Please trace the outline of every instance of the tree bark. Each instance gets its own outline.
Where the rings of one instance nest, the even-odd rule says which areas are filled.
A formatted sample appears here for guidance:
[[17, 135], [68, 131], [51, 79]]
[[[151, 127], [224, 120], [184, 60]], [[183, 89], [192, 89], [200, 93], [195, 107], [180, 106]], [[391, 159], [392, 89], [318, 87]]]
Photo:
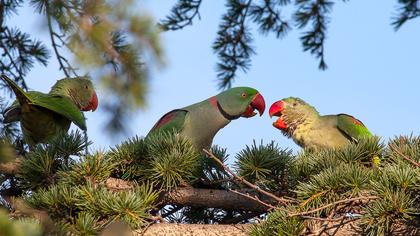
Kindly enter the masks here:
[[232, 225], [216, 225], [194, 224], [168, 224], [164, 223], [162, 224], [154, 224], [144, 230], [138, 230], [133, 232], [133, 236], [248, 236], [248, 231], [251, 225], [250, 224]]
[[[165, 204], [173, 204], [185, 206], [219, 208], [229, 210], [245, 210], [265, 213], [268, 209], [268, 207], [252, 199], [226, 190], [208, 189], [203, 189], [188, 187], [179, 187], [163, 194], [162, 198]], [[114, 178], [109, 178], [106, 182], [107, 188], [114, 191], [126, 191], [132, 188], [132, 184], [128, 181]], [[257, 196], [261, 199], [263, 196]]]
[[17, 158], [12, 161], [11, 161], [4, 163], [0, 163], [0, 173], [3, 173], [9, 175], [15, 175], [19, 169], [20, 163], [21, 162], [19, 158]]

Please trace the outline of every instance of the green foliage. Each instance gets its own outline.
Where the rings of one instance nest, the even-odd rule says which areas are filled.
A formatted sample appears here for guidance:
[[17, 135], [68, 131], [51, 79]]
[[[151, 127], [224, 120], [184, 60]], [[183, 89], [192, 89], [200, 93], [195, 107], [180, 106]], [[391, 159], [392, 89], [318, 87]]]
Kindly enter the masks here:
[[79, 200], [79, 195], [74, 187], [63, 184], [57, 184], [47, 188], [43, 188], [36, 191], [28, 198], [26, 199], [29, 204], [36, 209], [40, 209], [47, 210], [49, 214], [53, 217], [64, 218], [67, 216], [71, 216], [75, 210], [76, 206], [75, 205]]
[[[369, 169], [356, 165], [343, 163], [337, 166], [332, 166], [329, 168], [321, 171], [316, 175], [312, 176], [308, 182], [300, 182], [296, 187], [295, 193], [296, 192], [298, 199], [305, 200], [302, 205], [302, 209], [309, 210], [307, 209], [316, 208], [337, 201], [344, 198], [356, 197], [362, 194], [367, 188], [369, 181], [372, 177], [373, 173]], [[319, 214], [324, 212], [328, 211], [320, 211]]]
[[18, 175], [16, 176], [20, 179], [21, 187], [29, 189], [34, 189], [47, 186], [55, 182], [55, 174], [61, 166], [62, 162], [55, 154], [51, 149], [45, 146], [39, 146], [32, 152], [28, 153], [24, 159], [22, 159]]
[[316, 151], [310, 150], [305, 150], [300, 154], [295, 163], [293, 169], [293, 174], [302, 179], [307, 178], [314, 174], [317, 174], [321, 170], [340, 165], [340, 163], [349, 163], [347, 164], [355, 163], [366, 166], [372, 166], [375, 158], [384, 159], [384, 145], [376, 136], [371, 138], [362, 139], [357, 143], [353, 143], [342, 149], [324, 149]]
[[153, 190], [153, 186], [149, 184], [145, 184], [135, 187], [132, 191], [122, 192], [112, 192], [103, 188], [97, 188], [90, 184], [79, 187], [78, 192], [79, 200], [76, 205], [82, 210], [90, 213], [94, 216], [99, 217], [107, 216], [109, 221], [121, 220], [129, 224], [133, 228], [137, 228], [145, 224], [150, 217], [148, 209], [152, 208], [153, 204], [158, 196], [158, 191]]
[[19, 172], [17, 176], [20, 181], [20, 185], [24, 188], [31, 189], [35, 189], [39, 187], [44, 187], [56, 182], [57, 171], [61, 169], [68, 169], [74, 160], [71, 157], [82, 155], [83, 150], [91, 143], [85, 143], [81, 133], [76, 131], [58, 138], [49, 144], [44, 144], [36, 146], [35, 150], [26, 154], [25, 158], [22, 158]]
[[129, 180], [141, 178], [145, 170], [147, 161], [148, 153], [146, 144], [143, 138], [136, 136], [132, 138], [125, 141], [121, 144], [111, 149], [107, 154], [108, 158], [112, 160], [115, 164], [113, 171], [113, 176], [120, 178]]
[[[281, 206], [264, 197], [258, 198], [272, 205], [272, 211], [256, 212], [249, 210], [224, 209], [184, 205], [167, 205], [175, 203], [162, 201], [164, 193], [176, 187], [187, 185], [215, 189], [234, 189], [254, 196], [252, 192], [232, 178], [221, 165], [203, 154], [198, 153], [188, 140], [176, 133], [160, 133], [144, 138], [134, 137], [113, 148], [107, 153], [101, 152], [85, 155], [82, 135], [76, 132], [46, 145], [40, 145], [23, 157], [17, 178], [7, 178], [7, 183], [0, 187], [0, 194], [7, 193], [24, 198], [31, 208], [47, 212], [55, 227], [55, 234], [98, 235], [114, 223], [135, 229], [143, 228], [150, 224], [158, 213], [170, 222], [189, 223], [254, 223], [257, 216], [264, 221], [252, 227], [251, 235], [295, 235], [306, 234], [317, 229], [317, 222], [353, 220], [353, 226], [370, 235], [386, 235], [409, 229], [419, 223], [420, 195], [420, 169], [417, 165], [420, 153], [420, 137], [404, 136], [393, 138], [386, 145], [377, 138], [363, 139], [342, 149], [322, 150], [305, 150], [296, 157], [289, 149], [281, 149], [274, 141], [267, 144], [254, 142], [237, 153], [234, 165], [237, 175], [253, 183], [258, 187], [291, 201]], [[214, 145], [210, 151], [224, 163], [228, 160], [227, 150]], [[118, 187], [110, 186], [111, 177], [130, 179], [130, 185]], [[374, 158], [381, 159], [379, 165], [373, 163]], [[0, 224], [4, 223], [0, 213]]]
[[290, 181], [292, 181], [292, 176], [289, 176], [289, 170], [294, 160], [294, 157], [291, 150], [279, 148], [273, 141], [265, 145], [261, 142], [258, 146], [254, 140], [252, 146], [247, 146], [237, 154], [236, 158], [235, 167], [239, 175], [251, 182], [264, 187], [272, 191], [283, 190], [287, 189]]
[[[197, 169], [198, 173], [195, 175], [199, 177], [200, 183], [204, 184], [208, 188], [227, 188], [229, 183], [230, 177], [221, 165], [212, 159], [205, 154], [201, 154], [199, 158], [199, 166]], [[216, 145], [210, 149], [210, 152], [214, 154], [214, 156], [218, 158], [222, 163], [226, 162], [229, 156], [227, 153], [227, 150]]]
[[146, 140], [148, 148], [149, 161], [147, 165], [148, 165], [145, 175], [153, 181], [157, 181], [162, 187], [167, 188], [174, 187], [189, 182], [196, 178], [195, 174], [199, 164], [199, 155], [189, 140], [179, 134], [165, 133], [160, 133], [150, 137]]
[[267, 219], [263, 222], [259, 224], [252, 226], [250, 234], [252, 236], [269, 236], [273, 235], [286, 236], [290, 236], [301, 235], [304, 228], [304, 221], [298, 217], [288, 217], [286, 212], [292, 209], [286, 209], [280, 208], [268, 214]]
[[40, 224], [35, 220], [33, 219], [28, 219], [10, 220], [9, 216], [7, 215], [5, 211], [0, 209], [0, 235], [5, 236], [38, 236], [42, 235], [42, 232]]
[[63, 225], [71, 230], [77, 230], [79, 233], [84, 232], [96, 232], [104, 226], [104, 222], [112, 222], [117, 220], [121, 220], [127, 223], [133, 228], [138, 228], [145, 224], [151, 217], [148, 212], [153, 206], [158, 196], [159, 192], [154, 190], [152, 185], [146, 183], [142, 185], [136, 186], [132, 190], [124, 192], [113, 192], [95, 184], [88, 183], [84, 185], [74, 186], [68, 186], [62, 182], [47, 189], [41, 189], [33, 193], [27, 200], [32, 207], [45, 210], [57, 220], [75, 219]]
[[81, 158], [80, 162], [74, 164], [70, 170], [60, 171], [56, 172], [60, 182], [70, 185], [79, 185], [84, 184], [87, 182], [102, 182], [106, 180], [111, 174], [116, 164], [111, 161], [113, 160], [106, 158], [108, 157], [102, 153], [98, 152], [94, 154], [86, 156]]
[[[292, 175], [300, 181], [294, 185], [290, 185], [290, 191], [294, 192], [298, 201], [285, 208], [278, 209], [269, 215], [267, 220], [252, 228], [252, 235], [271, 235], [276, 232], [281, 235], [298, 235], [307, 231], [290, 231], [297, 222], [306, 222], [313, 221], [312, 217], [319, 218], [334, 217], [349, 217], [348, 213], [355, 213], [360, 214], [359, 219], [355, 225], [369, 235], [387, 235], [402, 231], [408, 234], [419, 219], [420, 199], [420, 170], [414, 163], [419, 159], [420, 138], [411, 136], [401, 136], [389, 141], [388, 145], [385, 145], [376, 137], [360, 141], [340, 150], [304, 150], [291, 165]], [[293, 213], [311, 212], [303, 214], [309, 218], [288, 215]], [[360, 197], [361, 200], [351, 203], [344, 201], [350, 199]], [[372, 163], [375, 158], [379, 158], [381, 162], [378, 166]], [[368, 201], [366, 197], [378, 198]], [[410, 162], [406, 158], [410, 159], [415, 162]]]

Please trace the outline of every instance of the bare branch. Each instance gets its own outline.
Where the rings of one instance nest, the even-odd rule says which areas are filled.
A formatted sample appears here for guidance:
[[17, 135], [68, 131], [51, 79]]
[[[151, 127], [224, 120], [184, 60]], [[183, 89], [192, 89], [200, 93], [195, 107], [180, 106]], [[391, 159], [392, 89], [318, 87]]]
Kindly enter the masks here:
[[[163, 194], [162, 198], [161, 198], [164, 204], [172, 204], [185, 206], [200, 207], [219, 208], [229, 210], [245, 210], [259, 212], [266, 212], [272, 205], [267, 206], [247, 197], [236, 194], [226, 190], [210, 189], [203, 189], [187, 187], [179, 187]], [[105, 184], [107, 188], [113, 191], [128, 191], [133, 187], [133, 183], [119, 179], [113, 178], [108, 178]]]
[[332, 206], [339, 204], [351, 202], [361, 200], [372, 200], [380, 198], [376, 196], [367, 196], [365, 197], [359, 197], [346, 199], [337, 201], [323, 206], [309, 211], [304, 212], [300, 212], [287, 215], [290, 217], [297, 216], [301, 216], [311, 214], [319, 211]]
[[280, 203], [281, 203], [284, 205], [286, 205], [288, 203], [295, 202], [294, 200], [290, 200], [279, 197], [262, 189], [259, 187], [249, 182], [243, 178], [237, 175], [231, 170], [223, 163], [209, 151], [205, 149], [202, 150], [211, 158], [222, 166], [227, 172], [231, 174], [234, 178], [235, 179], [251, 188], [265, 195], [274, 199]]
[[402, 152], [401, 150], [394, 145], [392, 144], [391, 144], [388, 146], [392, 149], [391, 150], [396, 152], [401, 157], [412, 164], [413, 165], [417, 167], [420, 167], [420, 163], [417, 162], [413, 160]]

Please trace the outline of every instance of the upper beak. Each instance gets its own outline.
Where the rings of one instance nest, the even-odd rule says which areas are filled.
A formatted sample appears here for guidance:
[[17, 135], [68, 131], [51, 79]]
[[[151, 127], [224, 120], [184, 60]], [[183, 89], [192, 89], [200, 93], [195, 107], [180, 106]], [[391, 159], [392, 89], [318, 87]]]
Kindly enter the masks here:
[[255, 108], [260, 113], [260, 117], [262, 115], [265, 109], [265, 103], [264, 99], [260, 93], [257, 93], [251, 102], [247, 107], [245, 111], [242, 115], [242, 117], [246, 117], [247, 118], [252, 117], [256, 115], [256, 112], [254, 112]]
[[96, 110], [98, 106], [98, 98], [96, 92], [94, 92], [89, 103], [89, 105], [81, 109], [83, 111], [89, 111], [91, 110], [92, 112]]
[[259, 93], [257, 93], [253, 99], [250, 105], [251, 107], [259, 111], [260, 116], [262, 116], [265, 110], [265, 102], [263, 96]]
[[280, 100], [281, 101], [278, 101], [272, 104], [269, 110], [269, 114], [270, 118], [273, 116], [280, 116], [282, 111], [283, 111], [284, 107], [284, 102]]

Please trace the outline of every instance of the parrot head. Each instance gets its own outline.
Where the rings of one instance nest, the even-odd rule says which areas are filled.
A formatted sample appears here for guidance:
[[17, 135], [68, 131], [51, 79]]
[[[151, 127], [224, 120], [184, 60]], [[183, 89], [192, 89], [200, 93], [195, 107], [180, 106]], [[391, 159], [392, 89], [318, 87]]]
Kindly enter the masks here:
[[217, 102], [220, 109], [222, 113], [226, 116], [230, 118], [230, 120], [235, 119], [240, 117], [244, 117], [248, 118], [256, 115], [255, 109], [259, 112], [260, 116], [264, 113], [265, 107], [265, 102], [263, 96], [256, 90], [252, 88], [248, 87], [235, 87], [227, 90], [217, 95], [216, 96]]
[[279, 117], [273, 124], [273, 126], [283, 131], [288, 133], [293, 131], [296, 126], [302, 123], [306, 120], [311, 117], [317, 117], [319, 114], [314, 107], [308, 104], [300, 98], [292, 97], [288, 97], [276, 102], [271, 105], [269, 112], [270, 117], [274, 116]]
[[86, 77], [78, 77], [74, 78], [65, 78], [57, 81], [57, 82], [52, 88], [50, 93], [56, 93], [68, 96], [79, 108], [82, 111], [95, 111], [98, 106], [98, 98], [93, 85], [90, 79]]

